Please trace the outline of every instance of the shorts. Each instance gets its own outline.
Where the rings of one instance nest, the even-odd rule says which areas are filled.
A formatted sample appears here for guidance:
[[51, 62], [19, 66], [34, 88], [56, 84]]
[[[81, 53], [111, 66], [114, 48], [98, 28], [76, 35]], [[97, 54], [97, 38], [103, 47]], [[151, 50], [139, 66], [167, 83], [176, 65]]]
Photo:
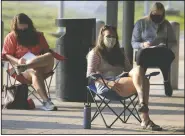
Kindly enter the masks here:
[[[118, 97], [120, 96], [116, 93], [117, 92], [113, 90], [108, 88], [104, 85], [100, 83], [96, 82], [95, 84], [97, 91], [97, 93], [108, 98], [113, 97], [113, 98]], [[128, 77], [128, 73], [124, 73], [124, 75], [120, 76], [113, 77], [109, 78], [105, 78], [106, 80], [113, 81], [117, 81], [121, 78], [124, 77]]]

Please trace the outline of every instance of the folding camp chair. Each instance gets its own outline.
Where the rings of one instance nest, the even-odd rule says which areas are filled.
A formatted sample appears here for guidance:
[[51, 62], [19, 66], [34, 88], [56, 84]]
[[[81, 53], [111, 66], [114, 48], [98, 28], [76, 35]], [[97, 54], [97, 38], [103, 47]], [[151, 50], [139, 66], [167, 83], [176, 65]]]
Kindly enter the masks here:
[[[7, 67], [8, 69], [6, 70], [7, 74], [7, 86], [8, 86], [10, 82], [10, 85], [14, 85], [16, 82], [17, 81], [21, 84], [27, 84], [29, 88], [30, 86], [31, 88], [32, 89], [28, 88], [29, 92], [28, 96], [32, 95], [42, 104], [43, 102], [34, 94], [36, 91], [32, 85], [32, 82], [27, 80], [22, 74], [18, 75], [16, 74], [15, 69], [13, 65], [8, 60], [4, 59], [3, 62], [7, 63], [8, 66]], [[44, 80], [48, 96], [50, 99], [50, 91], [49, 91], [52, 79], [55, 72], [55, 70], [57, 67], [60, 61], [62, 61], [66, 59], [64, 56], [62, 56], [50, 49], [50, 51], [55, 59], [57, 60], [57, 62], [53, 69], [52, 70], [52, 71], [44, 75]], [[14, 82], [12, 83], [10, 78], [11, 76], [14, 80]], [[13, 66], [9, 69], [9, 65]], [[50, 78], [48, 83], [47, 80], [45, 79], [47, 79]]]
[[[123, 97], [119, 95], [114, 91], [110, 91], [106, 94], [101, 94], [101, 95], [97, 93], [97, 90], [95, 86], [94, 82], [97, 78], [98, 77], [91, 75], [93, 76], [88, 77], [89, 84], [87, 87], [88, 92], [87, 95], [87, 105], [90, 105], [91, 107], [91, 103], [88, 101], [89, 93], [95, 103], [97, 109], [91, 119], [91, 122], [93, 122], [95, 118], [99, 115], [100, 115], [106, 127], [107, 128], [111, 128], [112, 126], [118, 119], [121, 120], [122, 123], [127, 123], [128, 120], [131, 115], [133, 115], [141, 124], [141, 119], [138, 113], [136, 106], [138, 103], [138, 98], [137, 100], [134, 104], [134, 102], [138, 96], [137, 93], [131, 95], [127, 97]], [[112, 111], [116, 117], [110, 125], [108, 125], [104, 117], [102, 111], [107, 107]], [[113, 108], [109, 105], [112, 101], [119, 101], [123, 106], [123, 111], [119, 114], [117, 114]], [[151, 76], [155, 76], [159, 74], [161, 72], [153, 72], [145, 76], [149, 79], [150, 79]], [[100, 100], [100, 105], [99, 103], [94, 97], [96, 94]], [[106, 86], [110, 89], [106, 84], [101, 76], [99, 76], [102, 80], [105, 86]], [[129, 113], [127, 116], [126, 113], [126, 109]], [[130, 107], [132, 104], [133, 108], [131, 109]], [[124, 118], [124, 119], [121, 118], [122, 114]], [[127, 99], [129, 101], [126, 103]], [[135, 110], [135, 115], [134, 113]], [[103, 105], [104, 103], [104, 107]]]

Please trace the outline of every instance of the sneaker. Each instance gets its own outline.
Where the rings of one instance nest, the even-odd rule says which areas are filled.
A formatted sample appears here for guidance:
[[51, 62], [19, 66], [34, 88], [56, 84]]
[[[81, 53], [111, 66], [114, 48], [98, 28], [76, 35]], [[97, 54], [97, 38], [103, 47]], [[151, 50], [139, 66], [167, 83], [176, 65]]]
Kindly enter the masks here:
[[15, 66], [15, 71], [17, 75], [19, 75], [23, 72], [27, 70], [27, 65], [23, 64]]
[[48, 101], [44, 102], [43, 101], [43, 105], [42, 109], [46, 111], [57, 111], [57, 107], [55, 106], [54, 105], [49, 99]]

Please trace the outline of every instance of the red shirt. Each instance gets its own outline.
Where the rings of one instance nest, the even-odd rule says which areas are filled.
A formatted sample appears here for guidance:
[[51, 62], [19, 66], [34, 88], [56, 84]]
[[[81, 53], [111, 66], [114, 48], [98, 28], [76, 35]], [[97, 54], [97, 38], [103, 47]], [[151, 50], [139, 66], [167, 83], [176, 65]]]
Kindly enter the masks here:
[[23, 56], [28, 52], [30, 52], [34, 54], [35, 55], [40, 55], [41, 51], [43, 51], [45, 49], [49, 49], [49, 46], [42, 32], [37, 32], [39, 37], [39, 42], [40, 40], [39, 44], [33, 47], [29, 47], [29, 48], [21, 46], [20, 44], [19, 46], [15, 33], [13, 31], [11, 32], [5, 37], [4, 42], [2, 53], [2, 57], [4, 58], [6, 54], [12, 55], [13, 56], [18, 59], [19, 59]]

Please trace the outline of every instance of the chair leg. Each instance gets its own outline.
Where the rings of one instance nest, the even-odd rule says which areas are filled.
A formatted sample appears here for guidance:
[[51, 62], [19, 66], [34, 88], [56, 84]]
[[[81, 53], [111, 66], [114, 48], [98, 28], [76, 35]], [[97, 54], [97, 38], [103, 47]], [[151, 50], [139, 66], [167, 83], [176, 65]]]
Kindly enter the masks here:
[[[97, 110], [96, 111], [93, 116], [91, 120], [91, 122], [100, 114], [101, 117], [106, 127], [107, 128], [111, 128], [114, 123], [119, 119], [124, 123], [126, 123], [130, 116], [131, 115], [133, 115], [140, 123], [141, 121], [141, 119], [137, 111], [136, 106], [138, 104], [138, 100], [134, 105], [134, 101], [137, 97], [137, 95], [135, 95], [135, 96], [132, 100], [130, 97], [130, 102], [127, 106], [125, 103], [125, 99], [124, 102], [120, 101], [123, 105], [124, 107], [123, 111], [118, 115], [108, 104], [112, 101], [110, 100], [107, 102], [105, 102], [105, 97], [102, 99], [98, 94], [96, 95], [100, 98], [101, 102], [98, 106], [98, 104], [94, 98], [92, 93], [89, 89], [89, 91], [92, 97], [94, 102], [95, 102]], [[107, 107], [116, 115], [116, 119], [109, 125], [107, 125], [107, 124], [104, 117], [103, 118], [102, 110], [106, 107]], [[130, 113], [126, 119], [125, 117], [125, 112], [127, 109]], [[134, 108], [131, 110], [130, 111], [129, 106], [132, 104]], [[133, 112], [135, 109], [137, 116], [135, 116]], [[124, 112], [124, 121], [121, 117]], [[105, 105], [102, 107], [101, 107], [104, 102]]]
[[[137, 98], [137, 95], [133, 98], [133, 100], [130, 98], [130, 103], [126, 107], [124, 106], [125, 108], [124, 108], [125, 110], [121, 114], [123, 114], [124, 113], [124, 117], [125, 117], [125, 112], [127, 108], [128, 111], [131, 113], [128, 115], [126, 120], [124, 119], [124, 123], [126, 123], [128, 120], [130, 116], [130, 115], [133, 115], [141, 123], [141, 119], [136, 108], [136, 106], [138, 104], [138, 101], [136, 102], [136, 104], [133, 103], [135, 99]], [[133, 108], [132, 111], [129, 109], [129, 106], [132, 104], [133, 105]], [[133, 113], [134, 110], [136, 111], [137, 116]], [[124, 105], [124, 102], [120, 101]], [[137, 117], [138, 116], [138, 117]]]
[[[106, 122], [105, 125], [106, 123], [106, 127], [111, 128], [111, 126], [118, 120], [116, 119], [120, 119], [124, 124], [124, 122], [121, 117], [120, 117], [123, 113], [119, 115], [108, 105], [111, 101], [110, 100], [107, 102], [104, 101], [105, 97], [103, 99], [97, 94], [98, 97], [102, 100], [100, 105], [103, 105], [101, 104], [104, 103], [105, 104], [103, 108], [100, 109], [100, 106], [96, 108], [98, 108], [100, 112], [106, 107], [107, 107], [115, 114], [117, 118], [108, 126]], [[96, 116], [94, 114], [93, 119], [94, 121], [94, 117], [95, 119], [99, 113], [97, 113]], [[98, 105], [96, 101], [94, 102]], [[97, 109], [96, 113], [98, 111]], [[102, 116], [103, 116], [103, 115], [102, 114]]]
[[[99, 114], [97, 109], [93, 116], [91, 121], [93, 121]], [[102, 100], [101, 99], [100, 105], [97, 107], [100, 108], [101, 107], [105, 98]], [[105, 104], [104, 107], [103, 107], [99, 110], [102, 111], [106, 106]], [[108, 104], [110, 102], [109, 100]]]
[[173, 92], [173, 90], [171, 86], [170, 75], [170, 66], [166, 66], [165, 68], [164, 66], [159, 68], [161, 69], [163, 75], [164, 81], [164, 87], [166, 96], [172, 96]]
[[[125, 101], [124, 99], [123, 106], [124, 104], [124, 109], [126, 108]], [[124, 122], [127, 122], [125, 120], [125, 109], [124, 111]]]
[[[136, 102], [135, 106], [133, 103], [134, 101], [137, 97], [137, 96], [136, 94], [133, 100], [130, 98], [131, 102], [126, 106], [125, 101], [124, 99], [124, 102], [120, 101], [120, 104], [121, 102], [124, 106], [124, 108], [122, 112], [118, 115], [116, 113], [117, 118], [114, 120], [110, 126], [110, 127], [119, 119], [124, 123], [126, 123], [129, 118], [131, 114], [141, 123], [141, 120], [139, 115], [138, 114], [138, 112], [137, 114], [138, 116], [140, 118], [138, 118], [133, 114], [133, 110], [135, 109], [137, 113], [137, 111], [137, 109], [135, 108], [137, 104]], [[125, 117], [126, 113], [125, 115], [126, 110], [129, 110], [130, 113], [126, 120], [125, 121]], [[134, 108], [132, 109], [132, 112], [129, 108], [129, 107], [132, 103]], [[124, 113], [124, 121], [119, 117]]]
[[[133, 100], [131, 100], [131, 102], [130, 102], [133, 105], [133, 108], [132, 111], [129, 108], [127, 108], [129, 111], [130, 112], [129, 116], [127, 117], [126, 123], [128, 120], [131, 114], [141, 123], [141, 119], [138, 113], [138, 111], [137, 111], [136, 106], [138, 104], [138, 101], [134, 104], [134, 100], [137, 98], [135, 97]], [[137, 116], [133, 113], [134, 110], [136, 111]], [[131, 99], [131, 98], [130, 99]], [[138, 117], [137, 117], [138, 116]]]
[[99, 108], [98, 109], [98, 105], [96, 101], [93, 96], [92, 92], [90, 91], [89, 91], [93, 99], [93, 100], [95, 103], [98, 111], [101, 116], [104, 123], [107, 129], [108, 127], [109, 129], [109, 127], [106, 122]]
[[46, 80], [44, 80], [47, 88], [48, 97], [51, 98], [50, 93], [50, 89], [49, 91], [51, 83], [53, 76], [53, 74], [50, 79], [49, 83], [48, 85]]
[[44, 103], [34, 94], [35, 91], [36, 93], [36, 91], [32, 85], [29, 86], [34, 90], [32, 91], [28, 89], [30, 93], [28, 96], [32, 95], [31, 94], [42, 104]]

